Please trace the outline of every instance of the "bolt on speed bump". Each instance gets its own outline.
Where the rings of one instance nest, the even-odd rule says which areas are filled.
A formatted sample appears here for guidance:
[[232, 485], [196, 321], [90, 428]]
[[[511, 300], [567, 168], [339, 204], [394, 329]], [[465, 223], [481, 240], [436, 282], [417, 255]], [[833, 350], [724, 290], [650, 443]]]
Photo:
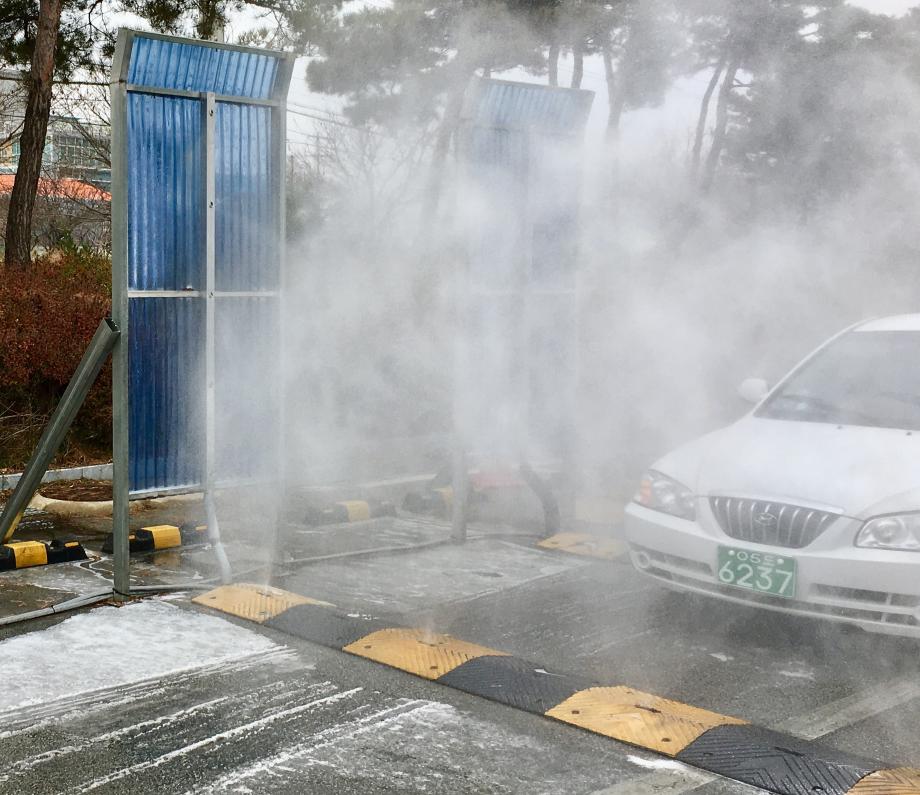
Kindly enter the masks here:
[[561, 532], [540, 541], [537, 546], [544, 549], [560, 551], [581, 556], [599, 558], [609, 560], [617, 559], [625, 553], [625, 546], [621, 543], [612, 539], [600, 538], [590, 533]]
[[509, 654], [421, 628], [398, 627], [371, 616], [341, 613], [330, 604], [276, 588], [242, 584], [222, 587], [193, 598], [193, 602], [332, 648], [477, 696], [550, 718], [635, 747], [655, 752], [706, 771], [780, 795], [920, 795], [920, 770], [894, 767], [782, 733], [759, 728], [745, 721], [621, 685], [606, 686], [559, 672], [554, 672]]

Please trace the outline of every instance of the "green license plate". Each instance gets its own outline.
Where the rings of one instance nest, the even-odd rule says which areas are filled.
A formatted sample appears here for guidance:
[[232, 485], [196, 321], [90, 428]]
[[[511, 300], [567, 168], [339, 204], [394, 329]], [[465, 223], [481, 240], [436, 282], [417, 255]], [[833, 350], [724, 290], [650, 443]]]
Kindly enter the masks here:
[[718, 546], [718, 579], [722, 584], [787, 598], [793, 598], [796, 590], [796, 560], [788, 556], [723, 546]]

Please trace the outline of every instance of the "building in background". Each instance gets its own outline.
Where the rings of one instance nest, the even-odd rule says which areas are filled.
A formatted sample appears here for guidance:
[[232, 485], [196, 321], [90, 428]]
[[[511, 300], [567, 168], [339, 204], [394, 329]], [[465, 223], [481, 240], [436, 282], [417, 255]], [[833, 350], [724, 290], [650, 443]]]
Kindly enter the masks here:
[[[87, 121], [74, 116], [52, 115], [47, 134], [34, 223], [36, 244], [40, 248], [50, 247], [67, 238], [97, 246], [107, 246], [109, 231], [109, 210], [111, 175], [109, 161], [109, 130], [107, 125]], [[5, 207], [12, 189], [20, 155], [19, 142], [25, 111], [25, 98], [20, 71], [5, 69], [0, 71], [0, 216], [0, 225], [5, 219]]]

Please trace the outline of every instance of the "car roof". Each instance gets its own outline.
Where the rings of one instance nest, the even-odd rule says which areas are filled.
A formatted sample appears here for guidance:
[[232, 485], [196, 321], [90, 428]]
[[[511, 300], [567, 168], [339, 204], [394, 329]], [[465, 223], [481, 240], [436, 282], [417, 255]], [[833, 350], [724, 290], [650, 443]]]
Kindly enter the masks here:
[[860, 332], [885, 331], [920, 331], [920, 314], [905, 314], [874, 319], [861, 324], [852, 330]]

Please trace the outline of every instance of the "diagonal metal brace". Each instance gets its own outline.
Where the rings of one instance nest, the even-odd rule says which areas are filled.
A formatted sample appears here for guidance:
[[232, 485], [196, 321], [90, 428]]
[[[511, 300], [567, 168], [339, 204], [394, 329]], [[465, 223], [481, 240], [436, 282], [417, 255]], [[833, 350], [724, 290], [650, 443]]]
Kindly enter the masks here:
[[76, 415], [120, 335], [119, 329], [111, 319], [105, 318], [101, 322], [43, 433], [27, 466], [0, 515], [0, 543], [6, 543], [13, 535], [25, 510], [34, 496], [48, 467], [63, 441]]

